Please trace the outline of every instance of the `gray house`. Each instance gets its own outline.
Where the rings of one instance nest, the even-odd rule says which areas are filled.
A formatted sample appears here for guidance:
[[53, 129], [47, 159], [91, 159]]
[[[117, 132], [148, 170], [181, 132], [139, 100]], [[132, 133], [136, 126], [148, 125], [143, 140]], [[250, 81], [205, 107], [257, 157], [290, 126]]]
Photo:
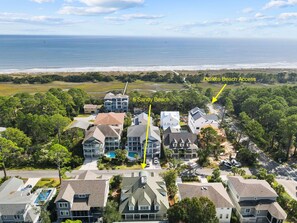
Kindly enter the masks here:
[[[135, 116], [133, 119], [133, 125], [146, 125], [148, 121], [148, 116], [147, 114], [143, 112], [143, 113], [140, 114]], [[154, 121], [150, 116], [150, 123], [153, 124], [153, 120]]]
[[121, 136], [121, 129], [118, 127], [110, 125], [97, 125], [99, 126], [94, 126], [90, 128], [86, 131], [85, 137], [83, 141], [83, 150], [85, 158], [90, 157], [96, 157], [103, 156], [106, 152], [113, 151], [114, 151], [119, 148], [120, 144]]
[[32, 188], [24, 186], [23, 180], [16, 178], [11, 178], [6, 181], [1, 185], [0, 190], [0, 223], [35, 223], [39, 222], [40, 211], [40, 207], [33, 202], [37, 199], [38, 195], [30, 192]]
[[238, 176], [228, 176], [228, 183], [229, 193], [232, 200], [235, 205], [236, 210], [241, 222], [244, 223], [280, 223], [284, 222], [287, 216], [285, 212], [281, 207], [276, 201], [278, 195], [270, 185], [265, 180], [249, 179], [244, 179]]
[[99, 179], [97, 175], [92, 172], [86, 171], [80, 175], [75, 179], [67, 180], [63, 180], [62, 182], [60, 191], [55, 201], [56, 206], [57, 214], [59, 221], [63, 221], [67, 219], [77, 220], [81, 220], [83, 222], [93, 223], [94, 222], [102, 222], [102, 217], [103, 209], [106, 205], [108, 196], [109, 188], [109, 181], [107, 180]]
[[123, 178], [121, 194], [120, 202], [119, 211], [122, 215], [123, 221], [143, 221], [147, 220], [152, 221], [163, 220], [167, 218], [167, 210], [169, 206], [166, 187], [164, 180], [154, 173], [150, 173], [143, 171], [138, 174], [133, 175], [133, 173], [131, 177], [125, 177]]
[[128, 111], [129, 101], [129, 96], [127, 95], [118, 94], [116, 95], [112, 93], [108, 93], [104, 98], [104, 105], [106, 112], [126, 112]]
[[197, 135], [187, 132], [182, 132], [173, 128], [169, 127], [164, 131], [163, 136], [163, 140], [164, 148], [169, 149], [173, 151], [173, 155], [175, 158], [179, 158], [192, 159], [197, 157], [198, 148], [197, 144], [198, 140]]
[[[129, 153], [137, 153], [141, 158], [143, 155], [146, 136], [146, 132], [147, 126], [145, 125], [134, 125], [136, 126], [132, 126], [128, 127], [127, 136], [127, 142], [126, 149], [127, 149]], [[147, 157], [159, 157], [160, 159], [161, 153], [161, 144], [160, 131], [158, 127], [151, 125], [149, 129], [149, 133], [147, 149]]]

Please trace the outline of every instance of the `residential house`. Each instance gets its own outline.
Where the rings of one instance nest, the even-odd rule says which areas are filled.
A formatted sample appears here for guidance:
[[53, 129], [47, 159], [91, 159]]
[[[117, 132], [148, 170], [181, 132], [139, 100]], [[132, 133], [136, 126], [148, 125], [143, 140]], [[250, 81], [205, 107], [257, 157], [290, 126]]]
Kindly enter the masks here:
[[[135, 125], [146, 125], [148, 121], [148, 116], [147, 114], [143, 112], [143, 113], [140, 114], [135, 116], [133, 119], [133, 120], [132, 124]], [[154, 120], [150, 117], [150, 124], [153, 124]]]
[[163, 111], [161, 112], [160, 121], [160, 125], [163, 130], [165, 130], [170, 127], [174, 128], [178, 130], [180, 130], [181, 129], [180, 124], [180, 115], [178, 111]]
[[93, 223], [96, 222], [103, 222], [102, 219], [103, 209], [106, 205], [108, 196], [109, 188], [109, 180], [105, 179], [99, 179], [99, 176], [90, 171], [86, 171], [74, 179], [66, 180], [62, 180], [60, 191], [55, 201], [57, 214], [59, 221], [63, 221], [67, 219], [76, 220], [80, 220], [83, 222]]
[[192, 133], [175, 130], [177, 129], [170, 127], [164, 131], [163, 136], [163, 144], [165, 149], [171, 149], [173, 152], [173, 157], [177, 158], [181, 158], [190, 159], [197, 158], [198, 146], [197, 147], [198, 140], [197, 135], [196, 135]]
[[104, 98], [104, 106], [106, 111], [109, 112], [128, 112], [129, 101], [129, 97], [128, 95], [118, 94], [108, 93]]
[[84, 113], [87, 114], [97, 114], [99, 110], [99, 106], [98, 105], [90, 104], [85, 104], [84, 107]]
[[138, 174], [134, 176], [134, 174], [130, 177], [124, 177], [122, 183], [122, 187], [120, 201], [119, 211], [122, 215], [123, 221], [143, 221], [147, 220], [152, 221], [162, 220], [166, 219], [167, 215], [167, 210], [169, 206], [167, 195], [167, 191], [165, 183], [162, 178], [154, 173], [150, 173], [143, 171]]
[[5, 181], [0, 187], [0, 223], [35, 223], [40, 222], [40, 207], [45, 202], [49, 201], [56, 193], [56, 189], [52, 188], [48, 189], [39, 189], [32, 193], [32, 185], [23, 182], [23, 180], [14, 177]]
[[241, 222], [244, 223], [252, 223], [256, 222], [267, 223], [280, 223], [284, 222], [287, 216], [285, 212], [277, 202], [276, 200], [278, 196], [274, 189], [269, 185], [267, 181], [263, 180], [251, 179], [244, 179], [239, 176], [228, 176], [228, 183], [229, 193], [232, 200], [235, 205], [236, 210]]
[[[133, 126], [128, 127], [127, 136], [127, 140], [126, 149], [127, 149], [129, 153], [138, 153], [139, 157], [143, 157], [144, 149], [146, 138], [147, 125], [135, 125]], [[161, 158], [161, 144], [160, 131], [158, 127], [151, 125], [150, 124], [148, 138], [147, 153], [147, 157], [152, 157], [150, 158], [157, 157]]]
[[188, 125], [192, 133], [197, 134], [200, 132], [202, 128], [208, 127], [210, 126], [214, 128], [218, 128], [219, 126], [219, 119], [217, 115], [213, 114], [206, 114], [204, 110], [197, 107], [189, 111], [188, 118]]
[[86, 131], [85, 137], [82, 143], [83, 145], [83, 152], [85, 157], [97, 157], [102, 156], [106, 153], [110, 151], [114, 151], [119, 148], [120, 148], [121, 134], [122, 131], [120, 127], [116, 126], [108, 125], [100, 125], [96, 126], [93, 126]]
[[232, 209], [234, 206], [229, 196], [222, 183], [178, 183], [178, 189], [179, 199], [181, 200], [185, 198], [202, 197], [206, 197], [210, 199], [214, 204], [216, 208], [216, 215], [219, 220], [220, 223], [230, 223], [231, 219]]
[[101, 113], [97, 115], [95, 121], [94, 120], [94, 125], [108, 125], [116, 127], [118, 127], [122, 132], [124, 124], [125, 113], [117, 113], [111, 112], [109, 113]]

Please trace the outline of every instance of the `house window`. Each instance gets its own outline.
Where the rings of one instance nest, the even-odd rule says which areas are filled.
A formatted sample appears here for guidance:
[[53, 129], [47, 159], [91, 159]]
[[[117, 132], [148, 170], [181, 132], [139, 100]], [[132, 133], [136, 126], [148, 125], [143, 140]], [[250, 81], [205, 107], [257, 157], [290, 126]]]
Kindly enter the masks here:
[[226, 219], [230, 218], [229, 217], [229, 214], [226, 214]]
[[149, 206], [140, 206], [140, 210], [150, 210]]
[[20, 220], [21, 218], [21, 216], [19, 215], [14, 215], [14, 219], [16, 220]]
[[82, 194], [78, 195], [78, 198], [86, 198], [88, 196], [85, 194]]
[[63, 216], [69, 216], [69, 211], [65, 210], [61, 210], [63, 211], [60, 211], [60, 215]]
[[245, 209], [245, 213], [250, 213], [251, 209]]
[[158, 210], [156, 211], [160, 210], [160, 206], [159, 205], [155, 205], [155, 210]]
[[223, 215], [221, 213], [220, 215], [220, 219], [222, 219]]
[[134, 211], [134, 206], [130, 205], [132, 206], [129, 206], [129, 211]]
[[68, 208], [68, 203], [66, 202], [60, 202], [59, 205], [60, 208]]

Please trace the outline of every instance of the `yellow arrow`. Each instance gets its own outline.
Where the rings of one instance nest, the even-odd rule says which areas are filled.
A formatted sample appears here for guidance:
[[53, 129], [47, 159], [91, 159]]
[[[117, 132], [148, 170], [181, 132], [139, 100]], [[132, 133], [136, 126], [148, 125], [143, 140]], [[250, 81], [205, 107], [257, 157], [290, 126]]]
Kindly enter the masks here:
[[151, 104], [149, 107], [148, 116], [147, 127], [146, 132], [146, 136], [144, 148], [144, 152], [143, 163], [141, 165], [143, 169], [146, 167], [146, 155], [148, 142], [149, 132], [151, 116]]
[[228, 84], [225, 84], [216, 96], [217, 97], [213, 97], [212, 100], [212, 104], [216, 102], [217, 101], [219, 96], [223, 91], [227, 85]]

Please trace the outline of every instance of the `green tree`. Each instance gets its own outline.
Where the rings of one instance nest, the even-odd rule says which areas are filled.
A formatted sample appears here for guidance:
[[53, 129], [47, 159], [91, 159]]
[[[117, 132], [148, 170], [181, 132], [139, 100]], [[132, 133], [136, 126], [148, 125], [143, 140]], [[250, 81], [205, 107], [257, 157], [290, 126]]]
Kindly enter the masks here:
[[219, 221], [216, 216], [216, 209], [214, 203], [207, 198], [205, 197], [201, 197], [199, 198], [195, 197], [191, 199], [187, 198], [186, 198], [182, 200], [178, 203], [176, 204], [172, 207], [168, 209], [167, 214], [168, 212], [168, 217], [169, 223], [198, 223], [196, 222], [203, 223], [218, 223]]
[[161, 175], [165, 182], [167, 188], [168, 194], [170, 197], [174, 197], [176, 195], [177, 191], [176, 181], [177, 177], [177, 171], [174, 169], [170, 170], [169, 170], [165, 172]]
[[210, 149], [210, 145], [215, 145], [218, 141], [218, 135], [216, 131], [211, 127], [207, 127], [202, 129], [200, 135], [201, 139], [200, 139], [202, 146], [206, 149]]
[[213, 170], [211, 177], [209, 181], [210, 182], [222, 182], [222, 181], [219, 168], [217, 168]]
[[55, 114], [50, 118], [51, 124], [54, 129], [54, 131], [57, 135], [58, 137], [58, 141], [60, 145], [61, 142], [61, 136], [62, 132], [66, 129], [64, 128], [67, 127], [71, 121], [70, 119], [59, 114]]
[[108, 201], [105, 208], [104, 207], [103, 217], [103, 221], [106, 223], [120, 222], [122, 220], [120, 212], [118, 210], [118, 205], [113, 201]]
[[82, 221], [80, 220], [72, 220], [68, 219], [65, 221], [61, 223], [82, 223]]
[[31, 139], [22, 131], [16, 128], [7, 128], [2, 134], [1, 132], [2, 137], [12, 141], [19, 147], [26, 149], [28, 149], [31, 145]]
[[0, 137], [0, 164], [2, 167], [4, 173], [4, 177], [5, 179], [7, 178], [7, 174], [6, 169], [7, 165], [11, 163], [12, 160], [16, 160], [19, 157], [23, 150], [19, 147], [13, 142], [12, 141], [5, 138]]
[[60, 183], [61, 183], [62, 175], [62, 168], [65, 167], [66, 164], [70, 162], [71, 158], [71, 152], [69, 152], [67, 148], [59, 144], [55, 144], [51, 146], [48, 152], [48, 156], [49, 160], [55, 164], [58, 170]]
[[289, 159], [290, 154], [290, 150], [294, 141], [294, 136], [297, 132], [297, 115], [293, 115], [281, 120], [281, 127], [283, 135], [283, 137], [286, 141], [286, 158]]
[[123, 149], [118, 149], [116, 150], [115, 151], [116, 156], [115, 154], [115, 156], [118, 161], [122, 164], [124, 163], [127, 157], [127, 150]]
[[40, 215], [41, 223], [51, 223], [50, 214], [50, 212], [46, 210], [47, 209], [43, 206], [41, 206]]

